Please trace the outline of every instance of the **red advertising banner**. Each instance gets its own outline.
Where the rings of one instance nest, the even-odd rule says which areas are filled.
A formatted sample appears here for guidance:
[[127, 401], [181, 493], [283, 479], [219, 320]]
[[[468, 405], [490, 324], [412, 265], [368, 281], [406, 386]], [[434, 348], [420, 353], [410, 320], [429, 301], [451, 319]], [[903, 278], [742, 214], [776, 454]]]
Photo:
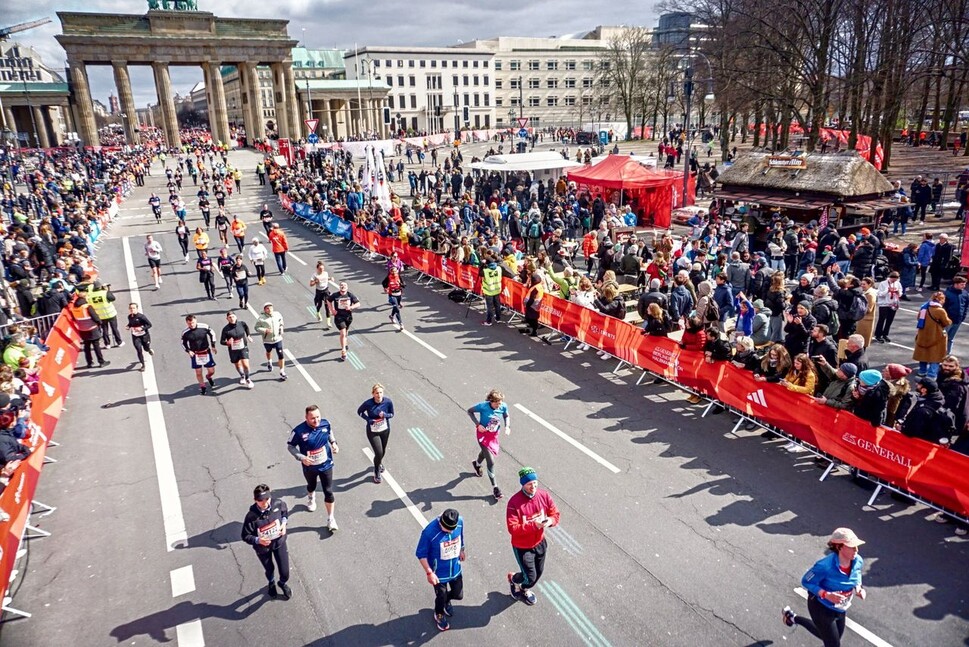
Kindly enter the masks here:
[[15, 559], [28, 518], [31, 504], [43, 464], [47, 443], [52, 436], [63, 407], [63, 403], [69, 389], [79, 349], [78, 335], [72, 319], [63, 311], [56, 321], [45, 343], [51, 348], [39, 363], [40, 374], [39, 391], [31, 397], [30, 436], [22, 442], [34, 448], [33, 452], [18, 467], [6, 488], [0, 495], [0, 508], [10, 515], [10, 519], [0, 524], [0, 600], [6, 595]]
[[[832, 409], [779, 385], [753, 380], [753, 374], [725, 362], [707, 363], [701, 352], [684, 350], [672, 339], [643, 336], [640, 328], [546, 293], [540, 311], [540, 322], [582, 342], [603, 350], [630, 364], [660, 375], [685, 387], [693, 389], [797, 438], [845, 463], [965, 517], [969, 517], [969, 481], [963, 477], [969, 472], [969, 457], [934, 444], [907, 437], [892, 429], [873, 426], [849, 413]], [[386, 256], [395, 249], [403, 262], [447, 283], [478, 292], [481, 288], [475, 267], [459, 266], [432, 252], [403, 245], [399, 240], [384, 238], [355, 227], [352, 237], [359, 245]], [[501, 300], [504, 305], [520, 313], [524, 311], [525, 285], [503, 278]]]

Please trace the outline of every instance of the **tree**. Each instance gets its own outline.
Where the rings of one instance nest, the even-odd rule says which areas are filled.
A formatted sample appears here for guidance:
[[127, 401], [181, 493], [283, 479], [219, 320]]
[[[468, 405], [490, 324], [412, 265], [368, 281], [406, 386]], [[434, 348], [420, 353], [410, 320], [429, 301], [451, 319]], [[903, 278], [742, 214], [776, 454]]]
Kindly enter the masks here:
[[610, 41], [599, 57], [599, 83], [610, 89], [617, 111], [624, 116], [627, 127], [627, 139], [632, 135], [634, 117], [642, 106], [642, 88], [647, 72], [647, 66], [651, 58], [652, 35], [650, 31], [642, 27], [627, 27], [620, 30]]

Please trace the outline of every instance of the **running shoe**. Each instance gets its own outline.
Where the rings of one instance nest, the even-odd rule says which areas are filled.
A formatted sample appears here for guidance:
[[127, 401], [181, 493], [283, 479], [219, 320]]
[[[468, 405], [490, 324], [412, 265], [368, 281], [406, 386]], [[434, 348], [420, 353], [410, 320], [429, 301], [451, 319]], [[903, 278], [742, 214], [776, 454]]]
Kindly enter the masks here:
[[286, 381], [288, 377], [285, 372], [281, 372], [280, 375], [280, 380], [282, 381]]
[[126, 345], [124, 341], [122, 341], [117, 343], [116, 343], [114, 347], [117, 348], [123, 347]]
[[476, 476], [480, 477], [484, 474], [480, 466], [477, 461], [472, 461], [472, 465], [474, 470], [476, 474]]
[[782, 612], [782, 621], [786, 626], [791, 627], [795, 626], [795, 621], [796, 615], [789, 606], [785, 606]]
[[240, 378], [240, 382], [239, 380], [240, 385], [241, 385], [245, 386], [247, 382], [246, 378], [242, 377], [244, 378]]
[[250, 380], [246, 380], [246, 387], [250, 389], [254, 388], [254, 383]]
[[145, 364], [143, 363], [140, 364], [139, 372], [145, 372]]
[[111, 362], [109, 360], [105, 360], [105, 361], [100, 363], [99, 366], [101, 368], [110, 365]]
[[199, 387], [200, 389], [200, 393], [201, 395], [205, 395], [206, 393], [206, 387], [203, 385]]
[[269, 582], [267, 590], [268, 595], [272, 598], [276, 598], [278, 595], [278, 591], [275, 582]]
[[488, 321], [485, 321], [481, 323], [484, 326], [493, 326], [493, 323]]
[[445, 615], [439, 615], [435, 614], [435, 622], [436, 626], [439, 631], [446, 631], [450, 628], [449, 623]]
[[537, 600], [535, 594], [530, 590], [523, 589], [521, 594], [521, 598], [524, 603], [530, 606], [535, 604]]
[[444, 611], [445, 615], [449, 617], [453, 617], [453, 606], [450, 601], [445, 604]]
[[284, 599], [287, 600], [291, 599], [292, 591], [290, 587], [286, 583], [280, 582], [278, 585], [282, 593]]
[[308, 511], [312, 512], [317, 509], [317, 504], [315, 498], [315, 493], [310, 493], [307, 497], [307, 507]]
[[518, 588], [513, 579], [514, 577], [514, 573], [508, 571], [507, 576], [507, 580], [509, 584], [510, 588], [510, 593], [513, 597], [518, 598], [520, 594]]
[[330, 516], [327, 523], [327, 529], [332, 533], [333, 533], [339, 530], [337, 523], [334, 517]]
[[148, 349], [147, 351], [149, 355], [153, 356], [154, 355], [154, 351], [152, 349]]
[[316, 318], [318, 322], [321, 321], [322, 321], [322, 316], [320, 312], [318, 310], [316, 313]]
[[501, 499], [503, 495], [499, 488], [496, 485], [493, 490], [493, 495], [496, 501]]
[[379, 469], [379, 473], [382, 474], [384, 473], [385, 469], [384, 465], [381, 465]]
[[372, 478], [374, 483], [376, 484], [380, 484], [382, 483], [382, 479], [380, 475], [379, 474], [374, 474]]

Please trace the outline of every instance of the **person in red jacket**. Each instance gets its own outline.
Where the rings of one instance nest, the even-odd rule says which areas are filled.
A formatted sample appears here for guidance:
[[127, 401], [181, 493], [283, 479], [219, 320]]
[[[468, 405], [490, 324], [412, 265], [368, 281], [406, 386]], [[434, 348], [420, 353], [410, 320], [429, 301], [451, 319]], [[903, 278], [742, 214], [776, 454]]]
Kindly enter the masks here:
[[560, 513], [548, 492], [538, 488], [537, 473], [531, 467], [525, 467], [519, 471], [521, 490], [510, 498], [507, 506], [506, 521], [515, 557], [520, 569], [517, 573], [509, 572], [507, 576], [510, 586], [512, 597], [529, 605], [534, 605], [536, 601], [535, 595], [531, 590], [542, 576], [547, 550], [547, 543], [544, 536], [545, 528], [559, 525]]
[[287, 261], [286, 254], [289, 249], [288, 242], [285, 234], [278, 223], [274, 223], [272, 228], [269, 233], [268, 236], [276, 262], [280, 274], [285, 274], [287, 269]]

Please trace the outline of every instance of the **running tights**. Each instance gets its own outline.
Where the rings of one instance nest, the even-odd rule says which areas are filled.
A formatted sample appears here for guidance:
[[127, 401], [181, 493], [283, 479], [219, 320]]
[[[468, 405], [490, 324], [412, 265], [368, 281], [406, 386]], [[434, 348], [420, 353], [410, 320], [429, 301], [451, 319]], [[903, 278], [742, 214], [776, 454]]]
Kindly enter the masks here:
[[543, 574], [545, 560], [547, 549], [547, 543], [544, 538], [539, 544], [530, 549], [513, 548], [518, 565], [521, 570], [512, 577], [512, 581], [523, 589], [530, 589], [536, 584]]
[[838, 612], [826, 607], [816, 596], [810, 595], [808, 602], [808, 608], [811, 620], [800, 616], [795, 616], [795, 623], [803, 627], [813, 635], [822, 640], [824, 647], [840, 647], [841, 641], [845, 628], [846, 613]]
[[487, 473], [493, 487], [497, 487], [496, 478], [494, 467], [494, 456], [483, 446], [479, 444], [481, 448], [476, 463], [479, 465], [486, 465]]
[[367, 436], [374, 454], [374, 473], [379, 474], [382, 461], [386, 451], [389, 439], [390, 429], [376, 433], [368, 432]]

